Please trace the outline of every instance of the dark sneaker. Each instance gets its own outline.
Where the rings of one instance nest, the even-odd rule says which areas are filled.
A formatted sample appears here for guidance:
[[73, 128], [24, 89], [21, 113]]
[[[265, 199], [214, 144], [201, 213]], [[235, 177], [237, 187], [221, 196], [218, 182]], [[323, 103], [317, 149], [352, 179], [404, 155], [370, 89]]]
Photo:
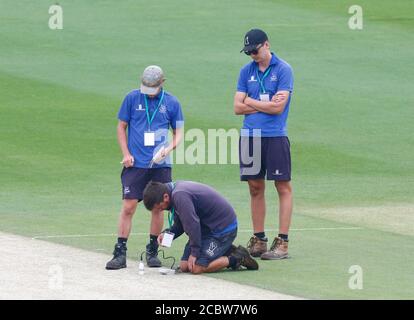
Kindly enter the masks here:
[[236, 246], [232, 244], [228, 251], [223, 255], [225, 256], [229, 256], [233, 254], [237, 249], [237, 248]]
[[126, 262], [126, 254], [127, 248], [119, 245], [120, 244], [116, 244], [115, 247], [113, 254], [114, 256], [106, 265], [106, 269], [109, 270], [116, 270], [127, 267]]
[[161, 262], [158, 258], [158, 255], [157, 248], [152, 247], [149, 243], [146, 247], [146, 262], [148, 267], [153, 268], [160, 267], [162, 266]]
[[278, 260], [285, 259], [289, 258], [288, 253], [288, 242], [278, 237], [276, 237], [273, 242], [271, 247], [270, 250], [262, 254], [261, 257], [262, 260]]
[[249, 241], [247, 245], [247, 248], [251, 256], [255, 257], [259, 257], [264, 253], [267, 251], [267, 241], [262, 240], [255, 236], [252, 236]]
[[256, 260], [250, 255], [248, 250], [242, 246], [238, 246], [232, 255], [237, 259], [238, 263], [236, 267], [236, 269], [241, 266], [245, 267], [249, 270], [258, 270], [259, 266]]

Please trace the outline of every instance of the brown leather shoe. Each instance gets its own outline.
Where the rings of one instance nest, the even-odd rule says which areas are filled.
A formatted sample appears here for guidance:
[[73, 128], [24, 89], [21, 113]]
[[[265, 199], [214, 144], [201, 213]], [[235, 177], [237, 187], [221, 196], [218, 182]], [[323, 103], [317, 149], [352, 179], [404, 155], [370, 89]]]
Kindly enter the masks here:
[[270, 250], [262, 254], [261, 257], [262, 260], [277, 260], [289, 258], [288, 253], [288, 242], [276, 236], [271, 246]]
[[248, 249], [250, 255], [254, 257], [259, 257], [264, 253], [267, 251], [267, 241], [265, 241], [261, 240], [255, 236], [252, 236], [249, 241], [247, 245], [247, 249]]

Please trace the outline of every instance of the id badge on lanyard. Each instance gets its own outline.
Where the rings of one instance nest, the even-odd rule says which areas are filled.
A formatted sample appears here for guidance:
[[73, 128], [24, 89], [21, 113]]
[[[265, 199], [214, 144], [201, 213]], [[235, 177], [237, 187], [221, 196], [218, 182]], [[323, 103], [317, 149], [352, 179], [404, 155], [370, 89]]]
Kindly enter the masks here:
[[[172, 243], [172, 242], [174, 239], [175, 234], [169, 231], [165, 231], [163, 235], [163, 239], [161, 245], [165, 247], [171, 247]], [[174, 219], [175, 210], [176, 209], [172, 208], [170, 213], [168, 214], [168, 218], [169, 226], [171, 229]], [[173, 184], [173, 189], [175, 186], [175, 184]]]
[[264, 101], [266, 102], [270, 101], [270, 99], [269, 94], [265, 93], [261, 93], [260, 96], [260, 101]]
[[144, 134], [144, 146], [149, 147], [154, 147], [155, 145], [155, 132], [151, 130], [151, 125], [162, 102], [164, 97], [164, 90], [162, 90], [161, 97], [157, 107], [152, 115], [152, 117], [150, 117], [149, 113], [149, 109], [148, 104], [147, 97], [145, 94], [144, 97], [145, 104], [147, 119], [148, 125], [148, 129]]
[[167, 231], [165, 232], [164, 232], [162, 241], [161, 245], [165, 247], [171, 247], [173, 239], [174, 239], [174, 233], [172, 233]]
[[149, 146], [147, 147], [155, 146], [155, 132], [148, 131], [144, 133], [144, 146]]

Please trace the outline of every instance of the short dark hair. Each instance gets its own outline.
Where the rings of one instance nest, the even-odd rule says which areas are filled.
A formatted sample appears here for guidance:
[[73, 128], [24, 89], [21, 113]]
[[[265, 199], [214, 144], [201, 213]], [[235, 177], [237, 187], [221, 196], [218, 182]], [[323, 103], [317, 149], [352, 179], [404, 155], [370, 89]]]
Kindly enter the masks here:
[[156, 204], [163, 202], [164, 196], [164, 194], [168, 193], [169, 189], [166, 184], [158, 182], [150, 181], [147, 185], [144, 190], [143, 195], [143, 201], [145, 206], [147, 210], [152, 210]]

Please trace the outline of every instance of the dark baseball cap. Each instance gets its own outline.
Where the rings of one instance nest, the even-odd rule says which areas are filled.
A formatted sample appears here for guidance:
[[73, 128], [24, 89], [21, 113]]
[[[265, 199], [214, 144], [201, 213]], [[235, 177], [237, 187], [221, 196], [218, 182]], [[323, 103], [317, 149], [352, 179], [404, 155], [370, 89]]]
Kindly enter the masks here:
[[265, 32], [259, 29], [251, 29], [251, 30], [247, 32], [244, 38], [244, 46], [242, 50], [239, 52], [247, 52], [256, 49], [258, 45], [263, 44], [266, 40], [267, 42], [268, 38]]

